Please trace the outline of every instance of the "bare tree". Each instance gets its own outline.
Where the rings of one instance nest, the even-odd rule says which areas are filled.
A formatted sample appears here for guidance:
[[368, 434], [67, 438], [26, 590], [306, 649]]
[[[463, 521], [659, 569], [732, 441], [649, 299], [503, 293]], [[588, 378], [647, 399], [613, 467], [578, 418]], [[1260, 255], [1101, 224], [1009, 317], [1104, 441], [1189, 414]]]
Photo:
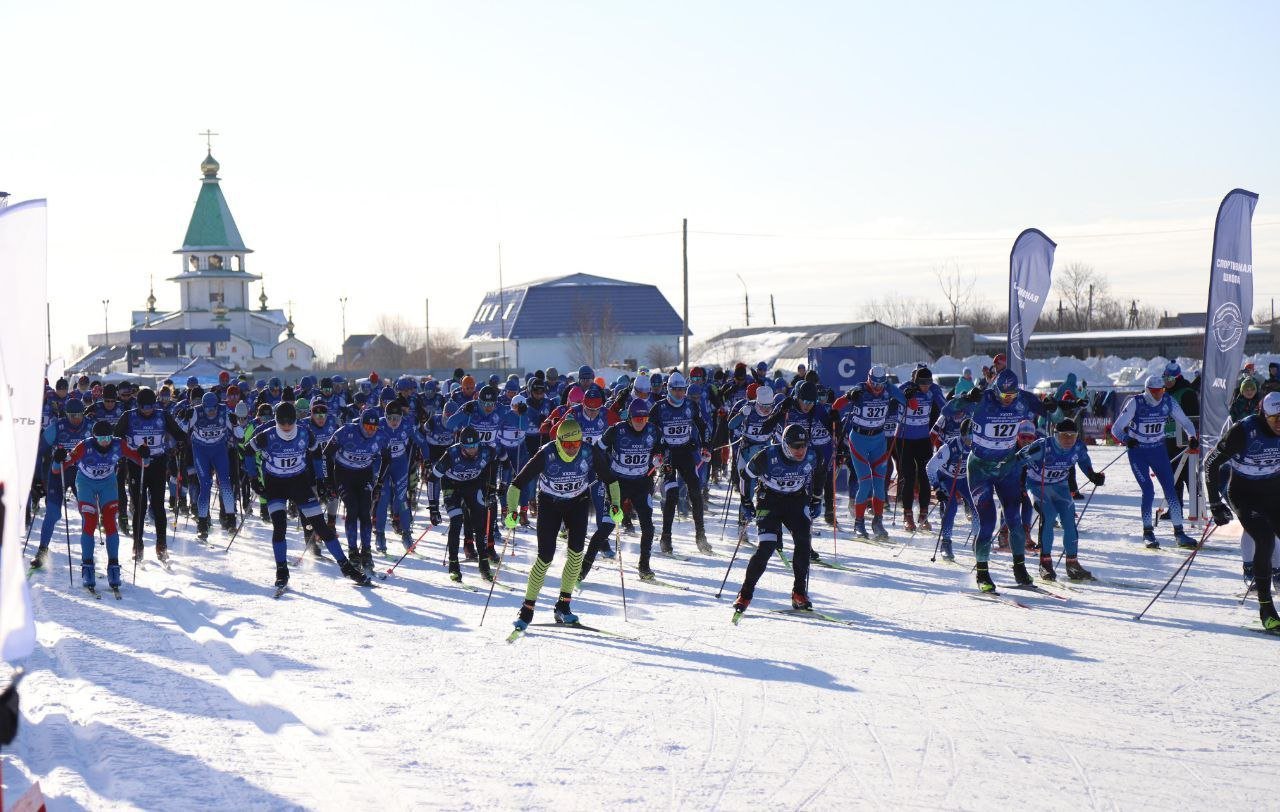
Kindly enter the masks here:
[[376, 321], [377, 331], [398, 345], [406, 350], [412, 350], [423, 346], [423, 331], [420, 327], [412, 325], [409, 321], [399, 314], [381, 314]]
[[676, 346], [662, 343], [655, 343], [648, 346], [646, 350], [646, 358], [648, 366], [655, 368], [660, 368], [664, 369], [679, 364], [680, 356]]
[[893, 293], [882, 298], [867, 300], [861, 308], [862, 315], [868, 319], [872, 319], [894, 326], [901, 326], [915, 324], [928, 324], [932, 319], [936, 309], [926, 300]]
[[952, 331], [950, 350], [952, 355], [956, 353], [957, 333], [960, 313], [971, 304], [975, 296], [976, 276], [973, 272], [962, 270], [958, 263], [953, 260], [943, 265], [935, 266], [934, 271], [945, 301]]
[[[1060, 329], [1083, 330], [1093, 326], [1100, 326], [1092, 316], [1100, 314], [1104, 311], [1109, 287], [1107, 279], [1096, 271], [1093, 266], [1083, 262], [1074, 262], [1069, 264], [1059, 273], [1055, 275], [1054, 288], [1069, 314], [1070, 318], [1069, 324], [1059, 325]], [[1122, 317], [1117, 327], [1123, 327], [1124, 319]]]
[[578, 359], [591, 366], [606, 366], [615, 360], [618, 343], [617, 324], [612, 315], [612, 307], [608, 303], [596, 310], [579, 301], [574, 309], [570, 324], [570, 332], [566, 339], [571, 350]]

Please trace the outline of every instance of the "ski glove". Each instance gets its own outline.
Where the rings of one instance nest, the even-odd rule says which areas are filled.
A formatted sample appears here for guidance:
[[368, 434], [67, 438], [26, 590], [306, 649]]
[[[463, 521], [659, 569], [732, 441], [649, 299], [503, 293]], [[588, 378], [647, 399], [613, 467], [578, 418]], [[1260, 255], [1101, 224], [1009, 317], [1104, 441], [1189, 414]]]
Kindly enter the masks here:
[[150, 458], [151, 454], [151, 449], [149, 445], [144, 444], [137, 448], [137, 453], [144, 461]]
[[703, 463], [711, 461], [711, 450], [704, 448], [701, 451], [701, 459]]
[[1096, 486], [1102, 486], [1105, 482], [1105, 474], [1101, 472], [1093, 472], [1088, 475], [1088, 479]]
[[615, 525], [620, 525], [624, 518], [624, 514], [621, 508], [610, 501], [608, 508], [609, 515]]
[[260, 480], [256, 477], [251, 477], [249, 480], [249, 485], [254, 494], [263, 495], [263, 486]]
[[505, 527], [510, 530], [515, 530], [519, 524], [518, 516], [516, 512], [512, 511], [508, 511], [504, 523]]
[[52, 458], [55, 463], [61, 463], [65, 461], [68, 455], [66, 450], [64, 447], [58, 446], [52, 451]]
[[1131, 449], [1138, 447], [1139, 443], [1137, 439], [1130, 437], [1126, 442], [1126, 446]]
[[1188, 441], [1188, 449], [1193, 451], [1199, 449], [1200, 445], [1198, 437], [1191, 437]]
[[1229, 507], [1223, 503], [1220, 502], [1209, 505], [1215, 524], [1220, 526], [1228, 524], [1232, 521], [1233, 515]]
[[817, 519], [821, 513], [822, 509], [822, 503], [821, 499], [816, 497], [809, 500], [807, 511], [808, 517], [812, 520]]

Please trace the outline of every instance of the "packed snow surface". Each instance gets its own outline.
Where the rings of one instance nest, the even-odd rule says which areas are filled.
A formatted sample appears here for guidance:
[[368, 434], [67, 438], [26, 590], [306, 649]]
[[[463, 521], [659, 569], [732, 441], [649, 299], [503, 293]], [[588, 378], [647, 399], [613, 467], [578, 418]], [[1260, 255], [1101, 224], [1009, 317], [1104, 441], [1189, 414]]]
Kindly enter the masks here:
[[[252, 516], [228, 555], [217, 531], [209, 548], [197, 544], [188, 518], [172, 543], [174, 575], [148, 561], [120, 600], [94, 598], [69, 585], [61, 524], [49, 568], [32, 578], [41, 647], [27, 662], [21, 737], [4, 756], [5, 797], [11, 802], [38, 778], [54, 809], [362, 809], [367, 808], [701, 809], [1256, 808], [1276, 805], [1276, 670], [1280, 641], [1244, 628], [1258, 623], [1256, 602], [1243, 604], [1236, 524], [1214, 532], [1176, 597], [1172, 586], [1141, 622], [1132, 620], [1186, 556], [1142, 549], [1133, 475], [1122, 460], [1109, 469], [1083, 520], [1082, 561], [1103, 581], [1063, 591], [1068, 601], [1004, 589], [1030, 609], [975, 599], [963, 513], [956, 542], [960, 565], [930, 562], [935, 536], [890, 529], [895, 547], [857, 543], [823, 526], [817, 549], [858, 572], [814, 568], [809, 586], [816, 608], [851, 625], [769, 612], [787, 606], [791, 579], [775, 557], [739, 627], [730, 624], [730, 605], [744, 568], [740, 555], [721, 599], [715, 597], [733, 549], [734, 528], [720, 541], [723, 491], [715, 487], [709, 528], [715, 556], [697, 554], [688, 522], [679, 525], [675, 547], [693, 560], [653, 559], [661, 578], [688, 591], [639, 583], [634, 568], [639, 538], [625, 539], [627, 615], [624, 620], [617, 562], [600, 559], [574, 606], [585, 622], [626, 637], [536, 626], [514, 644], [504, 643], [521, 598], [499, 587], [481, 626], [485, 594], [450, 586], [440, 564], [442, 535], [438, 529], [377, 590], [360, 589], [341, 579], [331, 562], [296, 567], [289, 593], [273, 601], [269, 529]], [[501, 582], [521, 585], [531, 559], [531, 531], [520, 531]], [[557, 583], [549, 577], [535, 622], [549, 622]], [[997, 583], [1012, 584], [1007, 552], [992, 559]], [[1110, 448], [1093, 450], [1099, 468], [1119, 456]], [[473, 565], [464, 566], [467, 583], [482, 585]], [[291, 557], [301, 550], [291, 527]], [[1168, 548], [1172, 530], [1157, 529]]]

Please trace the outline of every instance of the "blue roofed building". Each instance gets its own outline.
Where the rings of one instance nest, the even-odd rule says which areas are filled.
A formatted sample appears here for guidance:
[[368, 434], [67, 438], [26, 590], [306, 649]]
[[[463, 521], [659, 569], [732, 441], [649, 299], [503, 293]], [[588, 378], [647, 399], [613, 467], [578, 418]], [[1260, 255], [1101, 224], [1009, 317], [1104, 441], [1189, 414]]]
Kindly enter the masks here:
[[533, 281], [521, 286], [488, 292], [484, 297], [463, 339], [470, 344], [472, 366], [479, 368], [507, 368], [575, 370], [583, 363], [596, 367], [633, 368], [638, 365], [668, 366], [678, 361], [684, 325], [679, 315], [655, 285], [630, 282], [581, 273]]

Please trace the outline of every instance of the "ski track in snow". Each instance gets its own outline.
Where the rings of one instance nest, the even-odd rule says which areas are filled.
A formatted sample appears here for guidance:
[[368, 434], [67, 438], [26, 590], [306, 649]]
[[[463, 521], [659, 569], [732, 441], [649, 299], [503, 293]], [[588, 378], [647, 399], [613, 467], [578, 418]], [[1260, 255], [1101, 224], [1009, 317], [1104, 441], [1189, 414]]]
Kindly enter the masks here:
[[[1239, 605], [1238, 526], [1219, 529], [1175, 598], [1171, 587], [1140, 623], [1132, 620], [1182, 559], [1140, 547], [1136, 483], [1117, 466], [1084, 520], [1081, 559], [1099, 578], [1142, 584], [1144, 591], [1088, 583], [1066, 591], [1067, 603], [1032, 593], [1016, 594], [1031, 610], [965, 599], [973, 587], [963, 516], [956, 526], [958, 565], [928, 562], [937, 535], [891, 529], [893, 547], [854, 543], [841, 527], [838, 558], [859, 572], [813, 567], [809, 589], [817, 609], [854, 622], [852, 626], [767, 611], [787, 606], [791, 577], [774, 558], [740, 627], [729, 624], [730, 606], [750, 553], [742, 549], [720, 600], [713, 598], [732, 554], [733, 528], [719, 544], [721, 512], [707, 521], [717, 556], [697, 555], [689, 522], [677, 525], [676, 549], [692, 561], [653, 557], [660, 578], [691, 591], [644, 584], [635, 576], [639, 536], [623, 536], [629, 623], [623, 620], [616, 561], [601, 558], [573, 604], [585, 622], [635, 639], [536, 626], [513, 645], [503, 642], [523, 596], [523, 576], [504, 568], [501, 579], [519, 590], [496, 589], [483, 627], [478, 624], [486, 596], [449, 585], [439, 564], [444, 535], [438, 528], [374, 591], [352, 587], [329, 560], [295, 566], [288, 594], [271, 600], [270, 528], [251, 516], [229, 556], [215, 532], [209, 548], [197, 544], [187, 518], [172, 546], [174, 573], [148, 562], [131, 585], [126, 561], [124, 600], [94, 599], [66, 581], [65, 539], [55, 535], [50, 566], [32, 580], [40, 643], [23, 686], [24, 732], [4, 757], [5, 796], [13, 799], [38, 777], [53, 809], [661, 808], [966, 809], [995, 805], [1074, 809], [1274, 806], [1271, 764], [1280, 733], [1270, 724], [1277, 642], [1239, 628], [1256, 621], [1256, 600]], [[549, 622], [563, 560], [562, 544], [539, 602], [537, 622]], [[532, 561], [532, 531], [521, 530], [508, 561], [526, 570]], [[995, 554], [991, 571], [999, 584], [1011, 585], [1008, 553]], [[1105, 466], [1119, 450], [1093, 448], [1094, 463]], [[822, 524], [818, 550], [831, 553], [831, 529]], [[466, 582], [482, 586], [474, 565], [467, 565]], [[376, 561], [383, 572], [398, 554]]]

